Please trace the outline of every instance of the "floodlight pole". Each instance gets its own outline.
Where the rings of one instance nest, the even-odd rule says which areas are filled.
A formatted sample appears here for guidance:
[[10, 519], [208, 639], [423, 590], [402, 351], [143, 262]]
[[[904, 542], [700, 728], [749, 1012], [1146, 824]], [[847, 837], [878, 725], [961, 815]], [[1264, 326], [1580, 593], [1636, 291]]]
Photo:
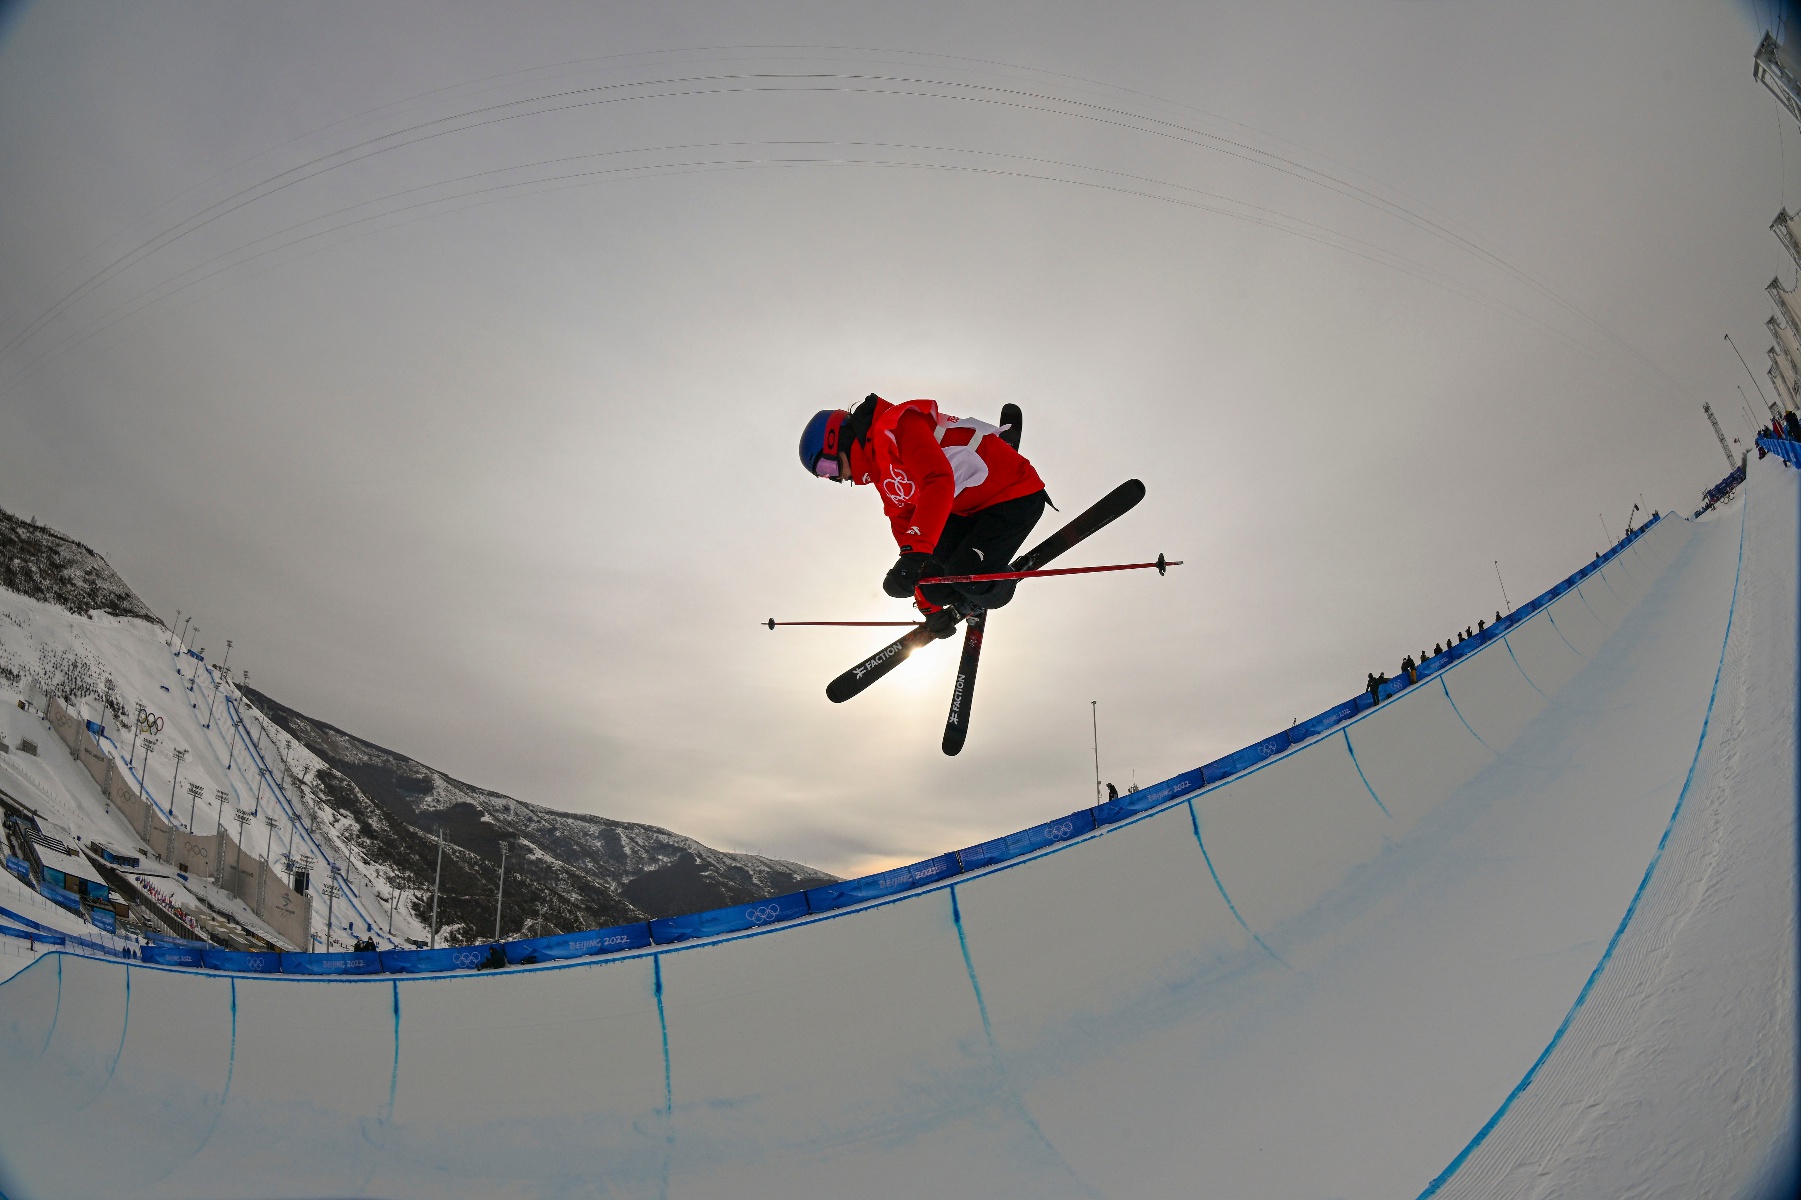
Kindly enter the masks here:
[[508, 843], [503, 838], [500, 843], [501, 857], [496, 909], [494, 940], [499, 941], [501, 921], [502, 904], [504, 897], [504, 884]]
[[1735, 343], [1727, 332], [1724, 336], [1754, 384], [1754, 388], [1759, 391], [1760, 397], [1768, 404], [1767, 398], [1762, 392], [1761, 385], [1758, 381], [1756, 375], [1752, 372], [1742, 354], [1738, 349]]
[[240, 888], [242, 885], [242, 853], [246, 827], [252, 818], [253, 814], [242, 809], [234, 809], [234, 823], [238, 826], [237, 869]]
[[179, 771], [183, 761], [188, 753], [187, 749], [178, 747], [171, 750], [171, 752], [177, 762], [172, 775], [170, 796], [171, 800], [170, 811], [172, 821], [173, 817], [173, 804], [177, 802]]
[[333, 915], [335, 898], [340, 893], [337, 883], [336, 866], [328, 861], [329, 876], [327, 885], [323, 889], [328, 899], [327, 935], [325, 948], [327, 953], [331, 952], [333, 932]]
[[430, 948], [434, 949], [438, 930], [439, 901], [443, 847], [443, 828], [441, 823], [437, 830], [437, 857], [432, 906], [432, 924], [430, 938]]
[[135, 766], [135, 754], [138, 738], [143, 722], [145, 709], [140, 701], [135, 705], [134, 718], [134, 728], [131, 749], [127, 757], [127, 763]]
[[153, 737], [145, 739], [144, 747], [146, 752], [146, 762], [136, 771], [140, 801], [147, 801], [147, 773], [158, 741]]
[[1098, 700], [1091, 700], [1091, 728], [1093, 743], [1095, 778], [1095, 792], [1097, 804], [1102, 803], [1102, 788], [1098, 760]]
[[223, 665], [218, 672], [209, 671], [209, 675], [212, 677], [213, 691], [209, 701], [209, 707], [202, 727], [210, 730], [213, 717], [214, 709], [222, 681]]

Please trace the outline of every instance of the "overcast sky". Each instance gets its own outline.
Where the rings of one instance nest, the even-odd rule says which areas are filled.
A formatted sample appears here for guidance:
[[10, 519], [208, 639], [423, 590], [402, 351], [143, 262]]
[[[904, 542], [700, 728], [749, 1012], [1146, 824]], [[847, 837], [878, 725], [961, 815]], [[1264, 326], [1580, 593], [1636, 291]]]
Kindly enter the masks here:
[[[1766, 227], [1801, 180], [1801, 142], [1750, 69], [1761, 26], [1754, 6], [1728, 3], [979, 3], [232, 3], [35, 3], [15, 12], [0, 44], [0, 504], [95, 545], [165, 619], [193, 612], [202, 644], [284, 702], [484, 787], [850, 873], [967, 844], [1093, 803], [1089, 701], [1098, 700], [1101, 773], [1121, 786], [1167, 778], [1321, 710], [1504, 603], [1532, 597], [1619, 535], [1631, 505], [1690, 510], [1727, 466], [1698, 406], [1712, 400], [1730, 437], [1750, 436], [1729, 331], [1762, 377], [1768, 279], [1794, 271]], [[938, 751], [957, 643], [938, 644], [847, 706], [825, 701], [824, 683], [885, 640], [883, 630], [765, 630], [762, 619], [904, 619], [878, 585], [895, 552], [875, 495], [808, 480], [793, 449], [807, 417], [875, 392], [989, 419], [1020, 402], [1029, 455], [1067, 516], [1133, 475], [1149, 498], [1068, 562], [1184, 558], [1179, 570], [1029, 583], [991, 623], [967, 750], [950, 760]]]

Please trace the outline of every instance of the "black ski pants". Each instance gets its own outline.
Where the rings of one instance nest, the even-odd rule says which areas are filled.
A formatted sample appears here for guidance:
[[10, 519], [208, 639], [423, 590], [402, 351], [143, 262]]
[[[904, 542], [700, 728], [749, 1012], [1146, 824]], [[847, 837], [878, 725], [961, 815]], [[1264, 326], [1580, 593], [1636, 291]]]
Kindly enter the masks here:
[[[962, 516], [951, 514], [932, 554], [950, 575], [1005, 572], [1049, 503], [1047, 493], [1042, 490]], [[1010, 602], [1018, 581], [925, 585], [919, 589], [923, 598], [944, 607], [956, 602], [962, 607], [997, 608]]]

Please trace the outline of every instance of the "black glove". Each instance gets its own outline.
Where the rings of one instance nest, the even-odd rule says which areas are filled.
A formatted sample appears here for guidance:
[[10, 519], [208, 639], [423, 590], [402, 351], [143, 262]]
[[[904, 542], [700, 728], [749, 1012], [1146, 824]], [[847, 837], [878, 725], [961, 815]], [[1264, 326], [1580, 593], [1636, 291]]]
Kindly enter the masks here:
[[947, 607], [936, 610], [928, 615], [925, 621], [925, 627], [936, 638], [943, 639], [951, 637], [961, 615], [956, 609]]
[[918, 552], [906, 552], [901, 554], [884, 579], [883, 590], [888, 596], [899, 599], [911, 597], [919, 579], [941, 573], [938, 562], [929, 554]]

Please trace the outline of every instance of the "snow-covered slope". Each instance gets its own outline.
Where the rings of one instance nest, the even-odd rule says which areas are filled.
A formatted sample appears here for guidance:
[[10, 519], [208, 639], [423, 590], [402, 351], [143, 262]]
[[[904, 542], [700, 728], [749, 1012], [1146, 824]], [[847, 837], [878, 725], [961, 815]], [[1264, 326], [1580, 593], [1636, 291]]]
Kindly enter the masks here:
[[[95, 612], [81, 617], [56, 605], [0, 589], [0, 721], [17, 727], [9, 741], [29, 738], [38, 744], [39, 755], [0, 755], [0, 783], [17, 799], [84, 840], [98, 840], [143, 857], [157, 887], [190, 912], [210, 912], [272, 937], [242, 905], [196, 876], [180, 879], [168, 864], [153, 864], [147, 847], [121, 814], [111, 807], [86, 771], [75, 764], [42, 715], [53, 696], [103, 729], [102, 742], [121, 770], [171, 824], [207, 835], [221, 828], [237, 839], [236, 812], [253, 813], [243, 839], [248, 855], [278, 860], [285, 853], [312, 853], [320, 865], [336, 864], [346, 882], [343, 904], [315, 906], [314, 928], [322, 949], [327, 916], [333, 917], [341, 947], [354, 920], [358, 937], [377, 927], [385, 931], [387, 914], [376, 897], [392, 887], [385, 865], [361, 856], [336, 833], [331, 811], [317, 810], [303, 793], [284, 798], [257, 769], [230, 714], [232, 685], [216, 688], [203, 663], [184, 654], [166, 629], [145, 620]], [[422, 924], [404, 910], [395, 917], [394, 938], [425, 936]], [[153, 735], [135, 734], [132, 720], [141, 705], [161, 728]]]
[[[164, 820], [206, 836], [222, 829], [252, 859], [263, 858], [286, 872], [309, 856], [315, 883], [310, 947], [342, 949], [364, 936], [384, 945], [424, 944], [430, 937], [432, 887], [437, 873], [435, 831], [442, 825], [446, 841], [439, 908], [441, 945], [492, 937], [502, 837], [510, 842], [503, 936], [575, 931], [757, 899], [834, 879], [801, 864], [721, 852], [666, 830], [532, 805], [464, 783], [239, 687], [223, 664], [209, 663], [156, 620], [99, 555], [60, 534], [0, 513], [0, 548], [18, 554], [7, 574], [33, 594], [0, 587], [0, 735], [37, 742], [41, 755], [0, 754], [0, 788], [77, 836], [148, 855], [152, 852], [64, 749], [42, 716], [53, 697], [102, 729], [101, 746]], [[225, 890], [146, 861], [152, 884], [187, 911], [235, 922], [279, 944], [287, 944]], [[149, 712], [157, 732], [140, 736], [135, 727], [138, 710]], [[323, 891], [335, 872], [338, 894], [328, 904]]]
[[0, 1188], [13, 1199], [100, 1195], [184, 1196], [1059, 1197], [1748, 1196], [1787, 1186], [1795, 1145], [1797, 476], [1774, 463], [1754, 464], [1746, 494], [1697, 522], [1669, 518], [1558, 599], [1421, 685], [1252, 767], [1115, 824], [891, 898], [755, 930], [559, 964], [432, 976], [285, 978], [146, 967], [50, 954], [0, 985]]

